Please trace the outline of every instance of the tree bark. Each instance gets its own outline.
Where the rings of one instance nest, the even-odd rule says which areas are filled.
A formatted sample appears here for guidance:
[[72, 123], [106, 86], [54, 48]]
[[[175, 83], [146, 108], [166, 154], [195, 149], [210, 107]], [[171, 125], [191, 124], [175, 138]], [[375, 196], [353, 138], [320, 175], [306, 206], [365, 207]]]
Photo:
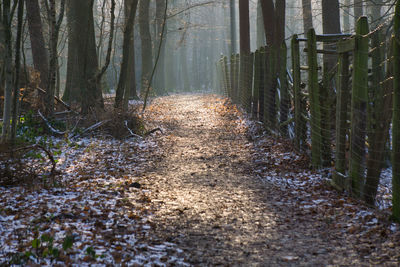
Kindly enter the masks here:
[[266, 45], [265, 37], [264, 24], [262, 11], [261, 4], [261, 0], [258, 0], [257, 3], [257, 24], [256, 22], [257, 28], [257, 48], [259, 48]]
[[354, 28], [356, 27], [357, 21], [362, 15], [363, 17], [363, 1], [365, 0], [354, 0]]
[[276, 39], [276, 46], [279, 48], [285, 40], [285, 30], [286, 22], [285, 24], [286, 8], [286, 0], [276, 0], [275, 5], [275, 20], [276, 20], [275, 24], [276, 28], [275, 32], [276, 36], [275, 41]]
[[26, 15], [28, 23], [28, 27], [30, 36], [31, 45], [33, 61], [34, 68], [40, 73], [40, 84], [41, 88], [46, 89], [48, 85], [48, 73], [49, 67], [48, 52], [45, 46], [45, 41], [43, 36], [42, 23], [40, 15], [40, 8], [38, 0], [25, 0], [26, 6]]
[[[335, 116], [334, 108], [330, 108], [334, 105], [334, 91], [332, 80], [328, 78], [328, 73], [333, 69], [337, 62], [337, 56], [333, 55], [323, 54], [323, 87], [321, 91], [321, 106], [323, 107], [321, 110], [321, 122], [322, 130], [321, 128], [322, 146], [322, 164], [325, 166], [330, 166], [331, 162], [331, 121]], [[340, 21], [340, 12], [338, 0], [322, 0], [323, 34], [336, 34], [341, 32]], [[332, 49], [332, 44], [324, 43], [324, 49]]]
[[153, 66], [152, 45], [149, 22], [149, 9], [150, 1], [146, 0], [139, 0], [139, 25], [140, 35], [142, 46], [141, 44], [142, 50], [142, 68], [141, 87], [143, 91], [147, 87], [150, 82], [150, 77], [152, 70]]
[[133, 39], [134, 21], [137, 7], [138, 3], [138, 0], [125, 0], [125, 24], [123, 42], [123, 52], [120, 75], [116, 92], [115, 107], [121, 107], [124, 99], [124, 92], [131, 89], [127, 85], [133, 81], [128, 81], [130, 74], [135, 71], [134, 66], [134, 61], [131, 55], [134, 55], [134, 43]]
[[24, 7], [24, 0], [19, 0], [18, 2], [17, 27], [17, 31], [15, 45], [15, 76], [13, 88], [13, 98], [12, 113], [11, 136], [10, 140], [13, 146], [16, 138], [16, 131], [18, 119], [18, 111], [20, 90], [19, 77], [21, 69], [21, 54], [22, 32], [23, 21]]
[[275, 23], [276, 23], [275, 18], [275, 6], [273, 0], [260, 0], [261, 2], [261, 6], [263, 15], [264, 23], [264, 28], [266, 37], [266, 41], [268, 45], [271, 45], [275, 43], [274, 37], [276, 36], [275, 33], [275, 28], [276, 30]]
[[251, 103], [251, 94], [249, 94], [249, 90], [251, 93], [250, 79], [248, 71], [250, 68], [250, 34], [249, 11], [249, 0], [239, 0], [240, 37], [240, 87], [241, 103], [247, 112], [251, 111], [250, 101]]
[[4, 0], [2, 8], [2, 21], [4, 36], [4, 44], [5, 48], [4, 59], [4, 75], [5, 79], [4, 102], [3, 119], [2, 138], [2, 142], [8, 141], [10, 137], [10, 127], [12, 95], [12, 91], [13, 85], [12, 83], [13, 79], [12, 56], [12, 43], [11, 18], [11, 5], [10, 0]]
[[93, 10], [94, 0], [85, 1], [75, 0], [67, 0], [67, 12], [69, 32], [68, 51], [67, 79], [65, 92], [63, 98], [69, 102], [77, 102], [81, 104], [82, 112], [85, 113], [91, 108], [103, 107], [103, 101], [101, 88], [99, 83], [93, 79], [98, 71], [98, 63], [96, 51]]
[[61, 5], [60, 12], [58, 21], [56, 18], [56, 4], [55, 0], [50, 0], [49, 5], [50, 7], [48, 12], [50, 41], [49, 43], [50, 49], [50, 60], [49, 65], [50, 71], [48, 72], [48, 76], [47, 80], [48, 84], [46, 86], [47, 89], [45, 98], [47, 104], [46, 107], [46, 115], [52, 117], [54, 110], [54, 98], [56, 87], [57, 76], [58, 62], [58, 55], [57, 50], [59, 30], [63, 19], [64, 14], [64, 10], [65, 0], [61, 0]]
[[230, 31], [231, 49], [231, 54], [232, 54], [236, 53], [237, 49], [236, 27], [236, 13], [235, 0], [230, 0]]
[[0, 5], [0, 96], [4, 96], [4, 85], [5, 79], [4, 75], [5, 65], [5, 49], [6, 45], [5, 45], [4, 26], [2, 20], [3, 12], [2, 5]]
[[[161, 48], [159, 60], [157, 66], [155, 77], [156, 82], [155, 83], [155, 90], [158, 95], [161, 95], [165, 93], [165, 69], [164, 71], [165, 65], [165, 35], [166, 34], [162, 35], [163, 24], [164, 18], [163, 19], [164, 14], [166, 1], [162, 0], [157, 0], [156, 3], [156, 36], [157, 36], [155, 44], [156, 50], [159, 46], [160, 42], [162, 42], [161, 44]], [[161, 36], [164, 36], [162, 41]]]
[[311, 0], [302, 0], [303, 21], [303, 25], [304, 33], [307, 33], [309, 29], [313, 28], [312, 11], [312, 7]]

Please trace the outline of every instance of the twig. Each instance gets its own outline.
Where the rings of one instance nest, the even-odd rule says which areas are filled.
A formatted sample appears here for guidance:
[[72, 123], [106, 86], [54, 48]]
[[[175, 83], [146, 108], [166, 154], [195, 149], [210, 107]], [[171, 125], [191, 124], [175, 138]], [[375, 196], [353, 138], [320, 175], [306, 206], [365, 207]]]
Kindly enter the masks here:
[[96, 129], [107, 123], [112, 120], [103, 120], [105, 121], [101, 121], [87, 128], [81, 133], [74, 136], [74, 135], [71, 137], [80, 137], [87, 133]]
[[159, 131], [162, 133], [160, 134], [164, 134], [161, 128], [156, 128], [154, 129], [153, 129], [145, 133], [144, 136], [148, 136], [151, 135], [151, 134], [156, 132]]
[[51, 174], [53, 175], [55, 171], [56, 166], [56, 162], [51, 152], [43, 146], [39, 144], [35, 144], [35, 145], [24, 147], [23, 147], [10, 151], [11, 154], [19, 151], [28, 150], [38, 148], [44, 151], [47, 155], [52, 164]]
[[[61, 104], [67, 109], [72, 112], [76, 114], [79, 114], [70, 107], [72, 106], [70, 106], [59, 98], [60, 97], [54, 96], [54, 98], [57, 102]], [[39, 87], [35, 88], [40, 92], [44, 94], [46, 94], [46, 91], [43, 89]]]
[[137, 137], [135, 138], [143, 139], [143, 137], [134, 133], [128, 126], [128, 122], [126, 119], [124, 122], [125, 127], [126, 127], [130, 134], [130, 136]]

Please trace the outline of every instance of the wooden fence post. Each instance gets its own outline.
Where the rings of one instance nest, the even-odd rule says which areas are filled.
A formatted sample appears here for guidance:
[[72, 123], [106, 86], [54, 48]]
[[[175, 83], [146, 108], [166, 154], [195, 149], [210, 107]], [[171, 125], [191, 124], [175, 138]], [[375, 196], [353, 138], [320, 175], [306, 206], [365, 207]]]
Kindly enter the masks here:
[[271, 130], [275, 130], [277, 122], [276, 99], [276, 63], [275, 65], [276, 60], [276, 56], [277, 48], [274, 46], [266, 46], [266, 72], [265, 83], [264, 106], [264, 125], [267, 129]]
[[287, 47], [285, 41], [281, 44], [279, 56], [280, 58], [280, 65], [279, 63], [280, 69], [279, 73], [280, 87], [280, 98], [281, 96], [280, 103], [280, 132], [284, 137], [288, 137], [288, 116], [290, 105], [290, 100], [287, 81]]
[[240, 103], [246, 112], [249, 113], [251, 112], [251, 83], [252, 75], [251, 54], [240, 54], [240, 87], [239, 85], [240, 90], [239, 94], [240, 98]]
[[392, 134], [392, 145], [393, 155], [392, 155], [393, 173], [392, 183], [393, 189], [393, 196], [392, 200], [393, 208], [393, 217], [398, 221], [400, 221], [400, 1], [397, 1], [395, 14], [394, 19], [394, 34], [393, 61], [394, 75], [394, 88], [393, 111]]
[[[381, 172], [384, 165], [384, 158], [386, 150], [386, 145], [388, 140], [390, 124], [392, 116], [393, 86], [391, 78], [393, 74], [393, 68], [388, 65], [387, 72], [388, 79], [384, 81], [384, 74], [383, 67], [381, 64], [383, 60], [382, 53], [385, 47], [381, 45], [381, 32], [379, 31], [372, 35], [373, 47], [375, 48], [372, 53], [372, 86], [370, 86], [370, 95], [368, 115], [368, 141], [369, 143], [367, 165], [367, 174], [364, 188], [363, 197], [366, 202], [371, 205], [374, 205], [379, 183]], [[388, 60], [392, 55], [393, 47], [391, 46], [388, 53]], [[390, 79], [390, 83], [386, 82]]]
[[360, 17], [357, 23], [355, 41], [353, 80], [351, 114], [351, 127], [350, 150], [350, 167], [349, 171], [352, 187], [352, 194], [358, 197], [361, 196], [364, 180], [364, 170], [363, 166], [365, 157], [365, 144], [367, 111], [368, 91], [368, 60], [369, 38], [363, 36], [369, 33], [367, 17]]
[[235, 66], [236, 74], [235, 73], [236, 79], [235, 83], [236, 85], [236, 90], [234, 93], [234, 102], [235, 104], [239, 104], [240, 102], [240, 54], [238, 54], [240, 53], [236, 54]]
[[318, 82], [318, 69], [317, 54], [316, 35], [314, 29], [310, 29], [307, 34], [308, 63], [308, 75], [310, 106], [311, 118], [310, 122], [311, 128], [311, 148], [312, 164], [315, 169], [321, 167], [321, 145], [322, 140], [321, 131], [321, 113], [320, 90]]
[[304, 117], [304, 110], [305, 108], [303, 104], [303, 97], [301, 93], [301, 84], [300, 61], [300, 48], [298, 38], [296, 34], [292, 36], [291, 45], [292, 64], [293, 78], [294, 103], [295, 128], [295, 144], [296, 148], [300, 151], [302, 147], [304, 147], [305, 143], [306, 131], [306, 123]]
[[228, 97], [231, 97], [232, 95], [231, 84], [230, 82], [231, 80], [229, 71], [228, 62], [227, 56], [224, 56], [223, 59], [224, 76], [226, 87], [226, 92]]
[[[348, 106], [350, 95], [349, 86], [348, 88], [349, 80], [349, 52], [339, 54], [338, 78], [338, 82], [336, 108], [336, 140], [335, 163], [335, 171], [333, 175], [333, 184], [341, 190], [346, 188], [346, 179], [345, 181], [346, 173], [346, 143], [348, 131], [348, 125], [347, 121], [348, 117]], [[339, 42], [338, 47], [341, 47], [341, 42]]]
[[252, 53], [249, 55], [248, 62], [248, 72], [249, 72], [246, 80], [247, 84], [246, 99], [245, 97], [246, 105], [246, 110], [250, 115], [252, 111], [252, 109], [251, 111], [252, 105], [252, 99], [253, 99], [252, 95], [254, 72], [254, 53]]
[[217, 69], [217, 73], [218, 79], [220, 86], [220, 91], [223, 96], [225, 93], [225, 83], [223, 70], [222, 57], [221, 58], [221, 59], [217, 61], [216, 65]]

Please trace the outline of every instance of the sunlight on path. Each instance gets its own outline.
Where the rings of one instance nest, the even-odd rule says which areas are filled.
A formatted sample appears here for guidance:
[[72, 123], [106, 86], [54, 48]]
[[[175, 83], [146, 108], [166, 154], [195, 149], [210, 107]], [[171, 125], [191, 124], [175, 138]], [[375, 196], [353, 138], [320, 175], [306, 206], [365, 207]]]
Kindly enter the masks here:
[[[193, 264], [228, 265], [233, 264], [242, 265], [250, 262], [259, 264], [272, 263], [278, 264], [295, 262], [299, 259], [298, 254], [314, 253], [313, 258], [327, 250], [321, 251], [318, 243], [330, 241], [322, 236], [315, 236], [315, 230], [304, 225], [301, 234], [295, 230], [297, 226], [286, 217], [280, 216], [282, 212], [294, 213], [279, 201], [280, 195], [259, 181], [252, 173], [252, 165], [250, 153], [253, 145], [245, 138], [245, 130], [238, 116], [225, 110], [224, 99], [209, 95], [181, 95], [157, 99], [150, 109], [154, 124], [161, 121], [167, 132], [161, 143], [165, 151], [165, 158], [154, 171], [146, 174], [148, 178], [154, 181], [153, 202], [157, 211], [153, 219], [158, 227], [155, 232], [169, 241], [176, 243], [191, 255], [189, 261]], [[326, 259], [320, 258], [312, 263], [319, 264], [326, 263]], [[307, 246], [302, 246], [306, 243], [311, 243]]]

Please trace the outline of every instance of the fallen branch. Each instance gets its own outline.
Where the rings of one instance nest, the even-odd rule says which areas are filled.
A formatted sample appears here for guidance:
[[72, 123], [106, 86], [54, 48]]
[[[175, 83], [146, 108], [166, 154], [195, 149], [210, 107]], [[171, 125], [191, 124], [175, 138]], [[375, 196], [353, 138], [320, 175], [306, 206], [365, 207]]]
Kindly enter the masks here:
[[44, 116], [40, 111], [41, 110], [38, 110], [38, 114], [40, 118], [44, 121], [49, 130], [53, 133], [59, 135], [65, 135], [66, 131], [62, 132], [56, 129], [53, 126], [52, 127], [50, 123]]
[[[56, 96], [54, 96], [54, 98], [57, 102], [61, 104], [68, 110], [76, 114], [79, 114], [70, 107], [72, 106], [70, 106], [58, 97]], [[39, 87], [35, 88], [40, 92], [44, 94], [46, 94], [46, 91], [43, 89]]]
[[51, 152], [43, 146], [39, 144], [35, 144], [30, 146], [18, 148], [11, 151], [9, 152], [12, 154], [19, 151], [29, 150], [33, 149], [38, 148], [44, 151], [47, 155], [52, 164], [51, 175], [53, 175], [55, 171], [56, 167], [56, 162]]
[[162, 135], [163, 134], [164, 134], [161, 128], [156, 128], [154, 129], [149, 131], [144, 134], [145, 137], [146, 135], [146, 137], [152, 134], [153, 133], [158, 132], [156, 131], [160, 131]]
[[127, 137], [130, 137], [132, 136], [140, 139], [143, 139], [143, 137], [134, 133], [128, 126], [128, 122], [126, 119], [124, 122], [125, 127], [126, 127], [130, 134], [131, 135]]
[[84, 136], [83, 135], [88, 133], [98, 128], [112, 120], [103, 120], [105, 121], [101, 121], [89, 127], [82, 131], [82, 133], [75, 135], [71, 136], [71, 138], [73, 137], [77, 138], [78, 137]]

